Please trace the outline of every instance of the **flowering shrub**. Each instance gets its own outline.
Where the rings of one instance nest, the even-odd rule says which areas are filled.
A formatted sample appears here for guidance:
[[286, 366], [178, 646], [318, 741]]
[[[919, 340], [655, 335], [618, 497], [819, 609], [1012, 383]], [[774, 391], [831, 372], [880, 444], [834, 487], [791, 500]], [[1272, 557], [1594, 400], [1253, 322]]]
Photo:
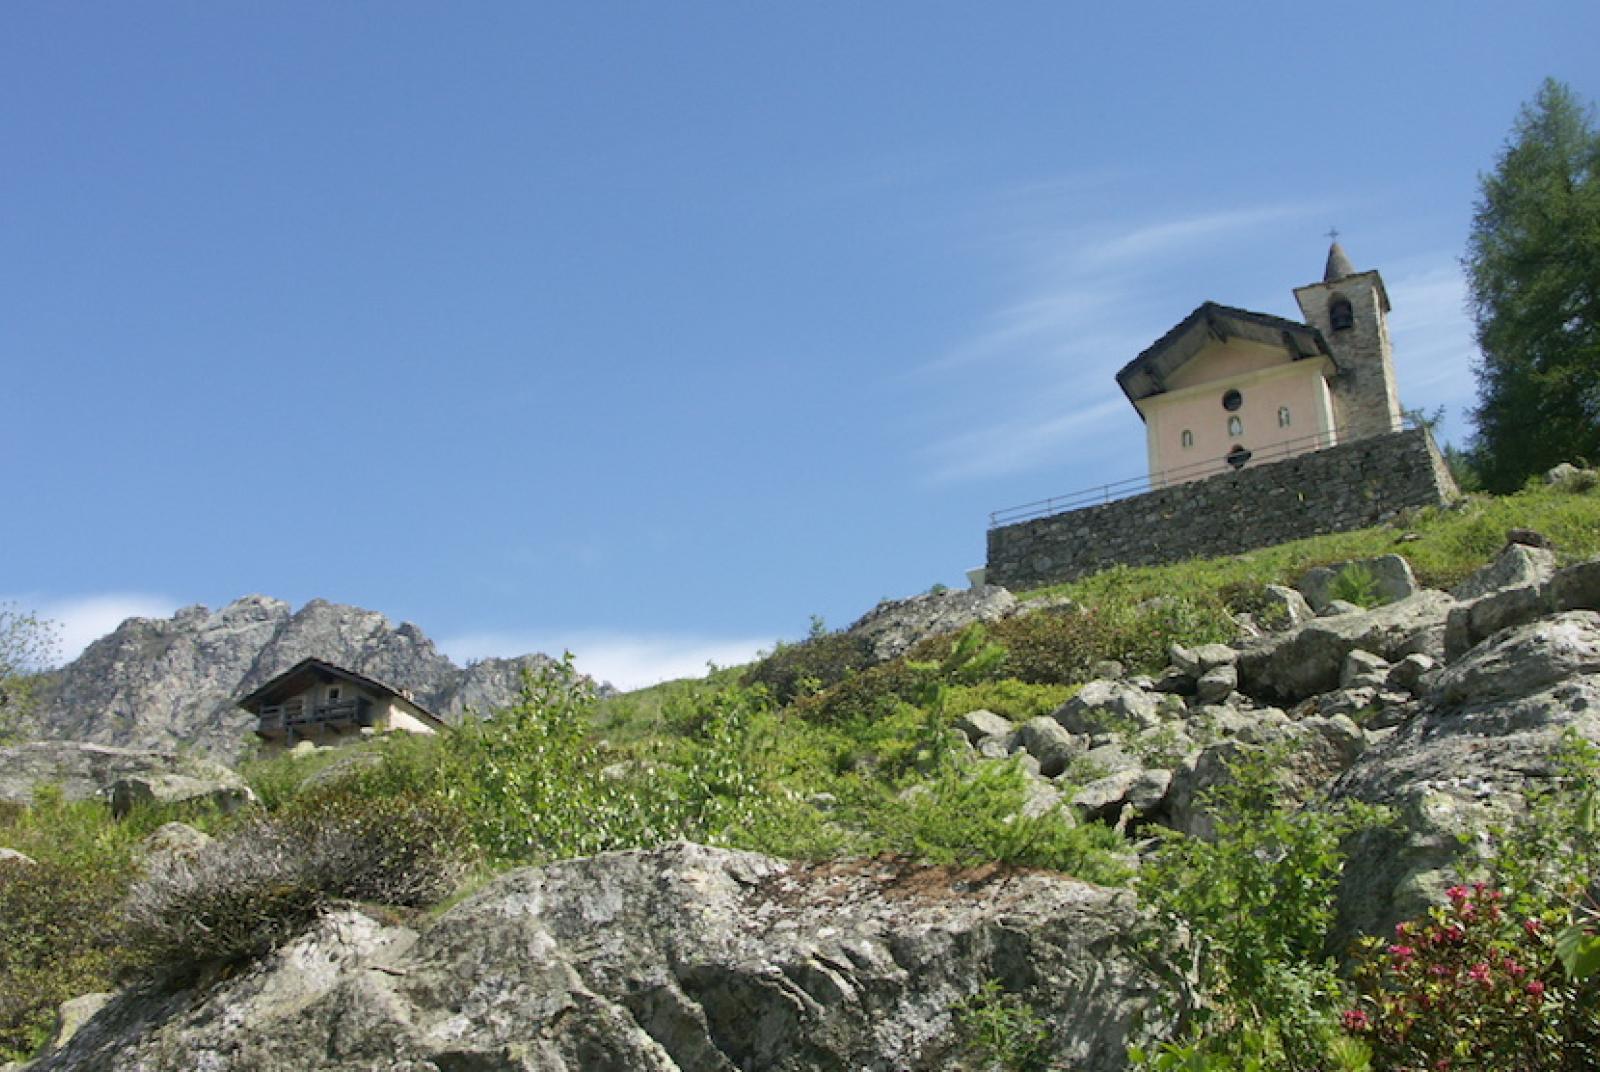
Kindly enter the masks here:
[[1507, 1069], [1550, 1070], [1587, 1068], [1594, 1037], [1584, 1026], [1580, 995], [1555, 961], [1552, 918], [1508, 914], [1502, 891], [1480, 883], [1448, 889], [1448, 906], [1435, 906], [1424, 919], [1399, 924], [1391, 941], [1367, 939], [1354, 978], [1361, 1000], [1343, 1013], [1343, 1028], [1370, 1044], [1377, 1068], [1434, 1072]]

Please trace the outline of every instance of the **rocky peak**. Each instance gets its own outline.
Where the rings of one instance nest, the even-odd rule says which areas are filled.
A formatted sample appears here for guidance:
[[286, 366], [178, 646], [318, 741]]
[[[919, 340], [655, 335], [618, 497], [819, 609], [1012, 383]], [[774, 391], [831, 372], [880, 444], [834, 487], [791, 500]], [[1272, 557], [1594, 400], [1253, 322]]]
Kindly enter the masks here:
[[146, 749], [189, 747], [224, 760], [236, 759], [249, 739], [251, 716], [235, 706], [235, 700], [307, 657], [317, 657], [412, 692], [420, 702], [450, 721], [505, 705], [515, 699], [523, 671], [550, 661], [543, 654], [488, 660], [465, 669], [454, 665], [414, 623], [395, 626], [382, 613], [316, 598], [295, 612], [286, 601], [251, 594], [214, 611], [200, 605], [183, 608], [167, 619], [130, 618], [44, 682], [39, 717], [40, 736]]

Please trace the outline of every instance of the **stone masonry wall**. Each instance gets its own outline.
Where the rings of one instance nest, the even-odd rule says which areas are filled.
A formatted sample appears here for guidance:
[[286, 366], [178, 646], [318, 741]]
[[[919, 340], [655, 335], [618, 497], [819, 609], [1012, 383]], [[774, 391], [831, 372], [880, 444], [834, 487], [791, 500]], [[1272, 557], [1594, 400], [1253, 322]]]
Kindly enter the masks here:
[[1440, 505], [1459, 494], [1427, 429], [1418, 428], [1362, 440], [1108, 503], [989, 530], [986, 582], [1020, 590], [1071, 580], [1118, 564], [1149, 565], [1241, 552], [1294, 539], [1370, 526], [1406, 508]]

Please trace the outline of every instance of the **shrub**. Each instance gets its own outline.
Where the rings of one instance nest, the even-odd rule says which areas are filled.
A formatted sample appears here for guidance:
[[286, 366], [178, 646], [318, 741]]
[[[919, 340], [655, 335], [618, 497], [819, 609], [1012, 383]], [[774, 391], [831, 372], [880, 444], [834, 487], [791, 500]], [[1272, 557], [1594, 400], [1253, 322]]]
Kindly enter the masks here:
[[0, 858], [0, 1020], [0, 1061], [27, 1057], [50, 1037], [58, 1004], [82, 993], [105, 988], [120, 950], [118, 905], [128, 879], [126, 870], [118, 867], [92, 867], [44, 861], [36, 863]]
[[1165, 665], [1169, 647], [1174, 643], [1189, 645], [1228, 639], [1234, 626], [1226, 607], [1217, 598], [1153, 597], [1131, 602], [1126, 597], [1108, 597], [1093, 607], [1070, 614], [1043, 612], [1016, 616], [993, 624], [992, 637], [1009, 652], [1003, 672], [1030, 684], [1077, 684], [1087, 680], [1095, 663], [1113, 658], [1134, 671], [1157, 672]]
[[1053, 1034], [1049, 1026], [1021, 995], [1006, 992], [999, 980], [991, 979], [984, 982], [977, 992], [957, 1004], [953, 1009], [955, 1024], [960, 1035], [960, 1044], [957, 1054], [964, 1067], [1005, 1072], [1042, 1072], [1049, 1067], [1049, 1049]]
[[[1338, 1054], [1339, 1010], [1344, 992], [1332, 965], [1323, 955], [1342, 858], [1338, 847], [1345, 834], [1378, 818], [1373, 810], [1353, 808], [1343, 813], [1296, 810], [1281, 803], [1275, 773], [1282, 754], [1265, 749], [1243, 753], [1230, 766], [1231, 779], [1207, 792], [1205, 799], [1215, 814], [1216, 836], [1214, 843], [1171, 833], [1140, 874], [1137, 888], [1173, 932], [1186, 930], [1192, 941], [1199, 996], [1180, 1041], [1143, 1061], [1151, 1068], [1230, 1067], [1208, 1061], [1225, 1057], [1274, 1069], [1318, 1069], [1355, 1056]], [[1161, 1063], [1187, 1052], [1198, 1064]]]
[[1448, 906], [1435, 906], [1423, 920], [1399, 924], [1392, 942], [1366, 939], [1354, 977], [1362, 999], [1342, 1017], [1347, 1030], [1366, 1040], [1385, 1067], [1493, 1071], [1514, 1065], [1531, 1071], [1592, 1068], [1597, 1039], [1591, 1012], [1586, 1036], [1572, 1034], [1574, 1005], [1585, 998], [1567, 983], [1555, 961], [1550, 924], [1541, 916], [1517, 918], [1503, 911], [1503, 892], [1481, 883], [1450, 888]]
[[403, 796], [375, 801], [332, 792], [301, 804], [288, 816], [254, 819], [233, 827], [201, 853], [158, 857], [129, 892], [124, 909], [128, 945], [135, 965], [179, 977], [189, 976], [207, 964], [233, 962], [260, 954], [295, 936], [335, 900], [352, 899], [415, 907], [448, 896], [464, 871], [464, 827], [460, 818], [437, 803]]
[[862, 638], [845, 633], [823, 633], [796, 644], [780, 645], [776, 651], [753, 665], [743, 674], [742, 683], [748, 686], [758, 685], [766, 687], [776, 702], [786, 705], [799, 697], [810, 695], [839, 683], [849, 676], [869, 666], [873, 662], [871, 646]]

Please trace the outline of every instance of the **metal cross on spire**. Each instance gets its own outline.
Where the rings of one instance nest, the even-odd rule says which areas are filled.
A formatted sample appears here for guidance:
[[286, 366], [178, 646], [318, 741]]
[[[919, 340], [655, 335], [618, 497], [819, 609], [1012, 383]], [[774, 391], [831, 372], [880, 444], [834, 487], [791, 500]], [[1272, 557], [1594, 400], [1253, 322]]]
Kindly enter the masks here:
[[1335, 227], [1331, 227], [1327, 235], [1331, 240], [1336, 241], [1340, 233]]

